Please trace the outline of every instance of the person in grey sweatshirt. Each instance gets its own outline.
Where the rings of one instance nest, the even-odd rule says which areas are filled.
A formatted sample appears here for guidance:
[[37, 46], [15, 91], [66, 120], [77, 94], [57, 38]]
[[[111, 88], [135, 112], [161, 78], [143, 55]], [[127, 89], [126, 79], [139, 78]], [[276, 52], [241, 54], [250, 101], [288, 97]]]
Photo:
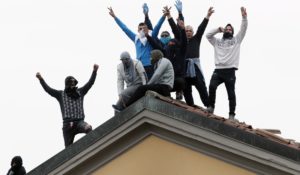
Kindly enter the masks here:
[[136, 91], [133, 95], [126, 103], [124, 106], [116, 106], [114, 107], [116, 111], [121, 111], [125, 109], [126, 107], [130, 105], [136, 101], [140, 98], [143, 97], [148, 90], [154, 91], [164, 96], [170, 96], [170, 91], [172, 90], [174, 83], [174, 72], [172, 64], [167, 58], [163, 58], [163, 53], [159, 50], [154, 50], [152, 51], [151, 52], [151, 63], [154, 67], [154, 73], [152, 77], [146, 85], [139, 86]]
[[[211, 30], [206, 36], [208, 40], [214, 47], [215, 67], [216, 67], [211, 78], [209, 89], [209, 106], [206, 111], [213, 113], [215, 107], [216, 91], [217, 87], [222, 83], [224, 83], [227, 91], [229, 102], [229, 119], [234, 120], [235, 114], [236, 103], [235, 86], [236, 79], [235, 72], [238, 69], [240, 56], [240, 46], [245, 36], [248, 24], [246, 8], [241, 7], [242, 21], [240, 30], [236, 36], [234, 36], [234, 29], [231, 24], [226, 24], [225, 28], [221, 27]], [[218, 39], [214, 36], [218, 33], [223, 33], [223, 37], [220, 39]]]
[[[144, 68], [141, 62], [137, 60], [133, 60], [130, 55], [127, 51], [124, 52], [122, 52], [120, 56], [120, 60], [123, 61], [117, 67], [117, 77], [118, 75], [117, 82], [117, 86], [118, 90], [119, 98], [117, 102], [113, 107], [113, 108], [117, 108], [120, 106], [125, 105], [128, 100], [135, 92], [139, 86], [147, 84], [146, 83], [147, 76]], [[124, 81], [126, 84], [126, 89], [124, 89]]]

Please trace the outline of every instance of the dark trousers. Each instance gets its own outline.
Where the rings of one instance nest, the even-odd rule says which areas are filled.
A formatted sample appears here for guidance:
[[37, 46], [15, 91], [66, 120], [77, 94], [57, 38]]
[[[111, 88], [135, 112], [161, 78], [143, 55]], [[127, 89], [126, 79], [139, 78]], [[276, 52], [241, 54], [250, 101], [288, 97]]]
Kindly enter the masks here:
[[183, 77], [175, 77], [174, 81], [174, 85], [172, 91], [172, 92], [176, 91], [174, 92], [180, 92], [184, 90], [185, 86], [185, 78]]
[[164, 96], [170, 96], [170, 87], [168, 85], [160, 84], [153, 84], [149, 85], [145, 85], [139, 86], [135, 93], [134, 94], [128, 101], [126, 104], [127, 107], [136, 101], [140, 98], [144, 96], [146, 92], [147, 91], [149, 90], [154, 91]]
[[79, 133], [88, 133], [93, 130], [92, 129], [91, 127], [87, 127], [89, 124], [85, 122], [83, 120], [77, 121], [63, 123], [63, 129], [62, 127], [64, 140], [65, 144], [65, 148], [66, 147], [72, 144], [74, 140], [75, 135]]
[[150, 66], [144, 66], [144, 68], [146, 72], [147, 76], [147, 80], [150, 80], [153, 74], [154, 74], [154, 70], [153, 65], [148, 65]]
[[235, 73], [236, 68], [232, 68], [228, 69], [215, 69], [211, 78], [210, 84], [209, 87], [209, 93], [210, 107], [211, 105], [214, 109], [216, 97], [216, 92], [217, 88], [221, 83], [225, 83], [225, 86], [227, 91], [229, 103], [229, 114], [233, 114], [235, 115], [236, 102], [235, 87], [236, 78]]
[[187, 77], [185, 78], [186, 84], [186, 86], [184, 90], [184, 97], [187, 104], [191, 106], [194, 105], [194, 102], [192, 94], [192, 86], [193, 84], [196, 88], [198, 92], [202, 102], [206, 108], [209, 104], [209, 99], [207, 89], [204, 78], [201, 71], [199, 70], [197, 66], [195, 66], [196, 73], [196, 77], [191, 78]]

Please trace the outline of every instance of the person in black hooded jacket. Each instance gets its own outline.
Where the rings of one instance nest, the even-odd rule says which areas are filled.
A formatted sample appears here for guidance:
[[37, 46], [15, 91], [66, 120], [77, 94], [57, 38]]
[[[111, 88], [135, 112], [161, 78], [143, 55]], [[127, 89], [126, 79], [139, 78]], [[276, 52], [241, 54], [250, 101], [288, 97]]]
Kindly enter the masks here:
[[169, 24], [171, 28], [175, 38], [171, 39], [167, 44], [166, 46], [163, 46], [159, 43], [153, 38], [151, 36], [147, 35], [146, 36], [149, 42], [154, 49], [158, 49], [162, 51], [163, 52], [165, 57], [170, 60], [174, 69], [175, 77], [174, 82], [174, 86], [172, 90], [176, 92], [176, 99], [177, 99], [181, 100], [182, 98], [183, 91], [185, 87], [185, 60], [187, 41], [184, 24], [182, 20], [178, 20], [178, 25], [175, 23], [170, 13], [170, 8], [166, 7], [164, 7], [164, 11], [165, 16], [167, 16]]
[[84, 97], [94, 83], [96, 78], [98, 67], [96, 63], [93, 68], [93, 72], [89, 80], [83, 87], [79, 88], [76, 86], [78, 82], [74, 77], [70, 76], [66, 77], [65, 82], [65, 90], [57, 90], [53, 89], [47, 85], [45, 81], [39, 72], [36, 75], [45, 91], [50, 95], [58, 100], [61, 109], [63, 121], [63, 134], [64, 138], [65, 146], [66, 147], [72, 144], [74, 140], [75, 135], [79, 133], [87, 133], [92, 130], [92, 126], [84, 121], [85, 116], [83, 106]]
[[21, 157], [19, 156], [15, 156], [11, 161], [11, 167], [8, 172], [7, 175], [25, 175], [26, 173], [26, 171], [24, 167], [23, 166], [23, 162]]

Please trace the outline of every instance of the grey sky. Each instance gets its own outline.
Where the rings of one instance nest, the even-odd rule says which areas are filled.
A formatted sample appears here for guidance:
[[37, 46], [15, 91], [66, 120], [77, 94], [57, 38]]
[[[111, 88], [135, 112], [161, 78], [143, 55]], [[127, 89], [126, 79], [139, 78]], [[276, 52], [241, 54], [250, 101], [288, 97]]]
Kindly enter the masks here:
[[[116, 75], [116, 67], [119, 62], [119, 54], [126, 49], [135, 58], [135, 50], [134, 45], [117, 25], [108, 13], [107, 7], [112, 6], [117, 16], [133, 31], [137, 31], [137, 24], [143, 20], [142, 3], [147, 2], [150, 9], [149, 15], [154, 25], [162, 14], [162, 7], [167, 4], [172, 6], [172, 16], [177, 17], [177, 12], [173, 1], [167, 0], [151, 0], [145, 1], [139, 0], [122, 1], [114, 0], [91, 0], [87, 1], [73, 0], [15, 0], [7, 1], [1, 0], [0, 5], [0, 71], [1, 83], [0, 90], [2, 94], [0, 100], [2, 124], [0, 128], [2, 144], [0, 151], [0, 174], [5, 174], [10, 167], [10, 161], [13, 156], [19, 155], [23, 157], [26, 170], [30, 170], [54, 155], [64, 148], [62, 133], [62, 121], [58, 101], [44, 92], [34, 74], [39, 71], [51, 87], [58, 89], [64, 89], [64, 78], [69, 75], [76, 77], [81, 87], [89, 79], [94, 63], [99, 64], [98, 76], [94, 85], [85, 98], [85, 105], [86, 121], [95, 128], [113, 116], [111, 105], [117, 100]], [[249, 23], [247, 32], [241, 47], [241, 54], [240, 65], [237, 75], [236, 91], [237, 97], [237, 118], [256, 128], [264, 128], [281, 129], [283, 137], [300, 141], [298, 118], [299, 112], [298, 107], [300, 96], [299, 90], [300, 86], [297, 77], [300, 73], [298, 57], [298, 46], [300, 26], [298, 16], [299, 0], [280, 1], [268, 0], [261, 1], [231, 0], [205, 0], [199, 1], [183, 0], [183, 11], [186, 23], [192, 25], [196, 29], [206, 14], [209, 7], [213, 6], [215, 10], [205, 32], [230, 22], [238, 32], [241, 22], [240, 6], [245, 6], [247, 10]], [[207, 86], [214, 67], [213, 49], [204, 35], [200, 49], [201, 61]], [[218, 88], [215, 114], [228, 118], [228, 102], [225, 88], [223, 84]], [[194, 97], [196, 104], [203, 106], [198, 95], [194, 90]], [[161, 30], [170, 30], [166, 20]], [[78, 135], [76, 139], [84, 135]]]

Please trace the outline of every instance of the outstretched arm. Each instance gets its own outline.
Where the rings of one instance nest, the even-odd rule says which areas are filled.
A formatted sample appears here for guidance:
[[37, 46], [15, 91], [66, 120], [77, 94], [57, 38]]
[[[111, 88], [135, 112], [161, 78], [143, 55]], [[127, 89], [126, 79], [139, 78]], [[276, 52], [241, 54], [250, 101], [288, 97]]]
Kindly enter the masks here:
[[203, 35], [208, 23], [210, 17], [214, 12], [213, 6], [212, 8], [211, 6], [208, 10], [206, 17], [205, 17], [199, 26], [195, 35], [196, 38], [200, 41]]
[[[163, 15], [160, 19], [156, 25], [153, 30], [152, 35], [153, 38], [157, 38], [159, 31], [166, 17], [164, 13]], [[170, 8], [169, 9], [170, 11]]]
[[109, 14], [113, 17], [118, 25], [125, 33], [134, 43], [135, 39], [136, 34], [131, 31], [119, 18], [118, 19], [114, 12], [111, 6], [110, 8], [109, 6], [108, 11], [109, 9]]
[[176, 0], [174, 5], [175, 5], [176, 8], [178, 12], [178, 19], [184, 21], [184, 18], [182, 12], [183, 6], [181, 1], [180, 0]]
[[182, 53], [185, 53], [186, 51], [187, 43], [187, 39], [185, 29], [185, 25], [183, 20], [178, 20], [178, 25], [180, 33], [180, 37], [181, 35], [180, 40], [181, 46], [180, 48]]
[[87, 93], [94, 83], [97, 75], [98, 67], [100, 67], [96, 64], [94, 64], [93, 69], [92, 75], [91, 76], [89, 80], [84, 86], [79, 89], [83, 96], [84, 95]]
[[162, 43], [158, 43], [159, 40], [155, 39], [148, 34], [150, 33], [145, 33], [146, 37], [148, 41], [152, 47], [153, 49], [157, 49], [163, 52], [164, 52], [163, 48], [161, 44]]
[[147, 3], [144, 3], [142, 7], [143, 8], [143, 12], [145, 17], [145, 21], [144, 21], [147, 26], [149, 30], [153, 30], [153, 27], [150, 19], [148, 13], [149, 13], [149, 9], [147, 5]]
[[170, 8], [167, 6], [166, 5], [163, 9], [163, 12], [164, 14], [168, 19], [169, 24], [172, 30], [173, 35], [174, 33], [174, 38], [177, 38], [175, 39], [180, 40], [180, 32], [177, 25], [176, 24], [174, 20], [171, 15], [170, 11], [171, 7]]
[[243, 39], [246, 33], [247, 28], [248, 24], [247, 15], [246, 8], [242, 7], [241, 8], [242, 21], [241, 25], [240, 30], [236, 36], [236, 37], [239, 43], [240, 42], [243, 40]]
[[59, 91], [51, 88], [52, 87], [49, 87], [39, 72], [38, 73], [37, 71], [36, 76], [40, 82], [43, 88], [47, 93], [53, 97], [58, 98], [59, 96]]

